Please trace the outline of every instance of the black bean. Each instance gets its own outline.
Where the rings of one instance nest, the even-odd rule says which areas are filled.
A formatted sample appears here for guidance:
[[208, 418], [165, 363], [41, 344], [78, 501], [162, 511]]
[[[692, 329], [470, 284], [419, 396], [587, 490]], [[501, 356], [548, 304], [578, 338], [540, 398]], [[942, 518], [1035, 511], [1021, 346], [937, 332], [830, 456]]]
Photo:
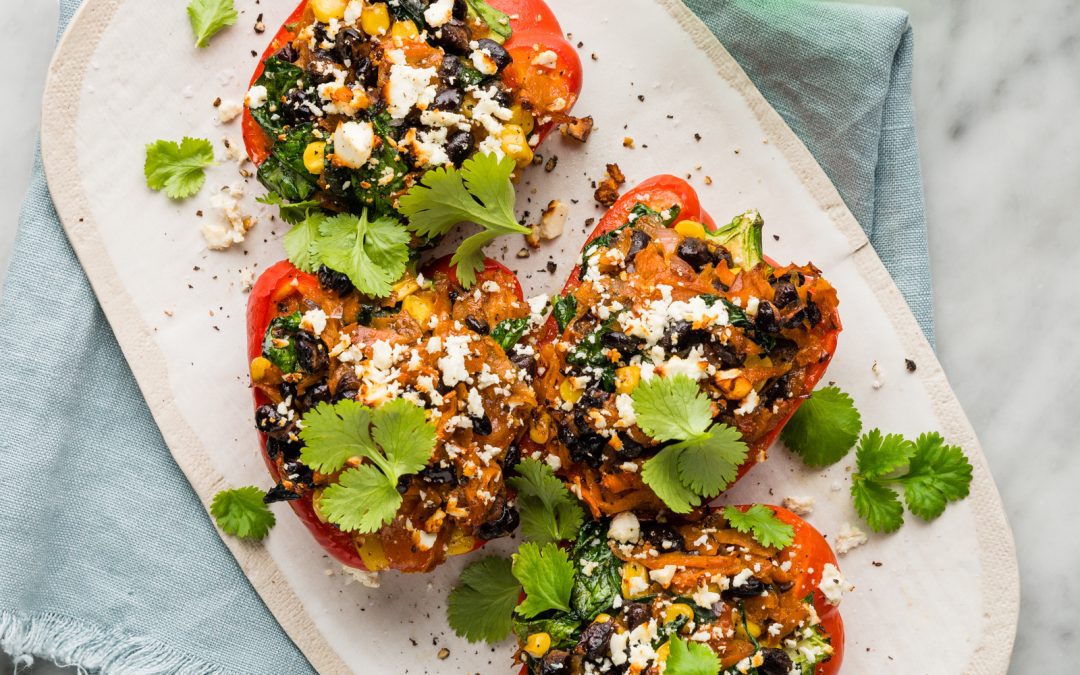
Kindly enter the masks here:
[[601, 407], [609, 400], [612, 394], [604, 390], [602, 380], [597, 379], [590, 382], [583, 395], [575, 406], [575, 418], [579, 427], [587, 424], [584, 417], [588, 410]]
[[[357, 82], [367, 87], [375, 87], [378, 83], [378, 69], [368, 56], [359, 56], [353, 60], [352, 69], [354, 71]], [[372, 107], [371, 112], [374, 114], [381, 112]], [[385, 103], [380, 100], [380, 104]]]
[[283, 464], [283, 471], [289, 479], [296, 483], [311, 484], [313, 477], [311, 469], [305, 465], [298, 461], [291, 461]]
[[607, 652], [610, 640], [615, 630], [615, 622], [608, 621], [601, 623], [592, 623], [583, 631], [574, 650], [576, 654], [582, 655], [588, 659], [598, 659]]
[[428, 483], [437, 485], [450, 484], [456, 484], [458, 478], [452, 468], [444, 467], [437, 465], [429, 465], [422, 469], [418, 474], [421, 479]]
[[290, 399], [288, 398], [296, 399], [297, 389], [296, 384], [286, 381], [282, 381], [278, 386], [279, 393], [283, 399]]
[[471, 132], [466, 130], [458, 130], [450, 134], [445, 149], [450, 160], [455, 166], [460, 167], [465, 160], [471, 155], [475, 142]]
[[767, 383], [763, 388], [760, 395], [762, 400], [769, 405], [778, 400], [791, 398], [790, 385], [790, 373], [787, 373]]
[[280, 432], [286, 429], [289, 425], [289, 421], [286, 417], [279, 414], [277, 408], [272, 405], [263, 405], [257, 408], [255, 415], [256, 425], [258, 430], [268, 434], [272, 434]]
[[358, 390], [344, 390], [337, 393], [333, 398], [332, 402], [336, 403], [345, 400], [355, 400], [358, 394]]
[[298, 364], [303, 371], [309, 373], [316, 373], [327, 369], [329, 365], [328, 351], [325, 343], [318, 337], [307, 331], [299, 330], [294, 337]]
[[707, 330], [695, 329], [690, 321], [680, 320], [669, 326], [658, 344], [668, 354], [676, 354], [684, 358], [694, 347], [707, 344], [711, 341], [711, 335]]
[[306, 70], [312, 82], [317, 85], [331, 82], [336, 79], [335, 71], [338, 70], [338, 66], [328, 59], [318, 58], [313, 60], [307, 65]]
[[443, 49], [446, 53], [461, 56], [467, 55], [470, 51], [471, 34], [464, 22], [455, 20], [444, 25], [434, 34], [434, 44]]
[[479, 526], [476, 531], [476, 536], [485, 541], [507, 536], [515, 530], [520, 522], [520, 516], [517, 510], [507, 502], [503, 502], [499, 515], [495, 518]]
[[311, 107], [313, 102], [309, 96], [304, 90], [297, 88], [293, 88], [286, 93], [284, 102], [282, 106], [281, 113], [283, 121], [291, 125], [299, 125], [309, 122], [314, 119], [315, 115]]
[[432, 107], [436, 110], [453, 112], [459, 110], [462, 104], [464, 99], [463, 91], [456, 87], [447, 87], [438, 92], [432, 103]]
[[309, 410], [315, 407], [320, 403], [325, 402], [331, 402], [332, 396], [328, 383], [322, 382], [307, 389], [301, 397], [301, 403], [304, 408]]
[[495, 92], [493, 96], [493, 100], [503, 107], [508, 109], [512, 104], [512, 99], [511, 94], [500, 81], [494, 87]]
[[751, 598], [760, 596], [766, 589], [766, 585], [760, 580], [755, 577], [750, 577], [745, 582], [738, 586], [734, 586], [723, 591], [722, 594], [725, 598]]
[[323, 289], [332, 291], [340, 295], [345, 295], [353, 290], [353, 285], [347, 275], [333, 270], [324, 265], [320, 265], [317, 273], [317, 277], [320, 285]]
[[788, 329], [799, 328], [806, 318], [806, 313], [804, 309], [800, 309], [782, 321], [782, 327]]
[[461, 63], [456, 57], [447, 57], [443, 59], [438, 71], [439, 77], [442, 81], [450, 83], [455, 83], [461, 71]]
[[624, 609], [624, 619], [628, 629], [632, 631], [637, 627], [649, 621], [651, 617], [650, 607], [644, 603], [628, 603]]
[[532, 355], [515, 352], [509, 356], [509, 359], [517, 368], [531, 377], [535, 374], [537, 363], [536, 359]]
[[640, 339], [626, 334], [622, 332], [613, 331], [605, 333], [601, 336], [601, 344], [606, 348], [619, 350], [624, 357], [628, 356], [641, 349], [642, 343]]
[[626, 255], [627, 262], [632, 261], [640, 251], [644, 250], [651, 240], [650, 236], [642, 230], [634, 229], [631, 234], [631, 244]]
[[645, 522], [641, 524], [641, 534], [643, 538], [655, 547], [663, 552], [679, 551], [684, 550], [685, 541], [679, 532], [670, 526], [661, 523], [653, 522]]
[[463, 20], [467, 17], [468, 7], [466, 0], [454, 0], [452, 15], [453, 18], [459, 20]]
[[280, 438], [276, 435], [267, 437], [266, 449], [267, 453], [271, 459], [276, 459], [280, 457], [287, 461], [293, 461], [298, 459], [303, 448], [304, 444], [300, 441], [287, 438]]
[[489, 436], [492, 432], [492, 424], [490, 418], [486, 415], [481, 416], [470, 416], [470, 420], [472, 424], [473, 434], [480, 436]]
[[540, 669], [540, 675], [568, 675], [570, 672], [570, 656], [569, 652], [561, 650], [551, 650], [545, 654], [541, 660]]
[[399, 494], [403, 494], [407, 492], [411, 483], [412, 477], [411, 475], [403, 475], [397, 480], [396, 489]]
[[290, 42], [285, 44], [280, 50], [274, 54], [274, 58], [283, 61], [291, 63], [295, 62], [298, 57], [298, 54]]
[[805, 309], [807, 322], [811, 327], [815, 327], [821, 320], [822, 316], [820, 310], [814, 302], [812, 298], [808, 295]]
[[695, 271], [700, 272], [706, 266], [715, 262], [715, 256], [710, 250], [706, 242], [701, 239], [694, 237], [686, 237], [679, 245], [677, 249], [677, 255], [689, 264]]
[[579, 429], [574, 429], [570, 424], [560, 424], [558, 430], [559, 439], [568, 449], [571, 460], [577, 462], [585, 462], [594, 468], [599, 467], [602, 460], [602, 451], [607, 442], [606, 438], [591, 430], [578, 415]]
[[736, 349], [729, 345], [718, 342], [709, 342], [704, 347], [703, 351], [707, 359], [712, 362], [718, 362], [724, 369], [728, 369], [740, 367], [745, 363], [745, 355], [740, 355]]
[[620, 460], [631, 460], [636, 459], [644, 455], [648, 448], [644, 445], [636, 441], [628, 434], [624, 432], [618, 432], [617, 435], [621, 443], [621, 447], [616, 454]]
[[758, 308], [754, 323], [756, 328], [761, 332], [772, 335], [779, 333], [780, 329], [780, 324], [778, 314], [775, 307], [767, 301], [761, 301]]
[[286, 501], [293, 501], [299, 499], [300, 495], [293, 491], [286, 488], [280, 483], [272, 488], [264, 495], [263, 502], [269, 504]]
[[782, 309], [798, 301], [798, 294], [794, 285], [789, 281], [785, 279], [778, 282], [775, 286], [774, 296], [773, 301], [777, 307]]
[[349, 61], [352, 67], [355, 69], [360, 59], [366, 58], [360, 50], [360, 48], [366, 41], [359, 31], [350, 27], [339, 31], [335, 40], [334, 52], [340, 62], [344, 64], [345, 61]]
[[776, 583], [776, 586], [779, 592], [784, 593], [788, 592], [792, 588], [794, 587], [794, 582], [788, 581], [789, 582]]
[[511, 56], [505, 48], [497, 42], [488, 38], [484, 38], [477, 41], [477, 50], [488, 54], [496, 64], [498, 71], [501, 71], [511, 64], [513, 60]]
[[775, 648], [762, 648], [763, 663], [757, 667], [757, 672], [761, 675], [787, 675], [793, 669], [793, 664], [790, 658], [784, 650]]
[[465, 325], [471, 330], [481, 335], [488, 335], [490, 332], [490, 327], [488, 323], [485, 319], [472, 316], [470, 316], [465, 319]]
[[798, 346], [796, 342], [790, 339], [781, 336], [776, 338], [775, 343], [769, 351], [770, 358], [774, 361], [792, 361], [798, 353]]
[[512, 444], [507, 451], [503, 461], [503, 467], [505, 473], [512, 470], [521, 462], [521, 450], [517, 444]]

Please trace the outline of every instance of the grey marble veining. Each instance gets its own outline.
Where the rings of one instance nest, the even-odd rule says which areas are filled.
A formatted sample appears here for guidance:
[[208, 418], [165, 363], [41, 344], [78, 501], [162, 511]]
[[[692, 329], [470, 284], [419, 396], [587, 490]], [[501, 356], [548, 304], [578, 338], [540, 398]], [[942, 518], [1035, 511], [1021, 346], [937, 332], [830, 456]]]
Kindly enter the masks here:
[[[1080, 118], [1080, 0], [896, 0], [910, 12], [916, 32], [916, 98], [930, 228], [940, 358], [981, 439], [1015, 532], [1022, 574], [1022, 612], [1012, 674], [1074, 672], [1076, 654], [1080, 654], [1080, 541], [1074, 520], [1073, 494], [1080, 479], [1080, 455], [1072, 430], [1080, 397], [1080, 352], [1074, 348], [1080, 327], [1076, 270], [1080, 269], [1080, 130], [1075, 121]], [[34, 148], [42, 79], [51, 51], [57, 9], [53, 0], [34, 0], [0, 16], [0, 29], [8, 38], [8, 53], [19, 57], [0, 60], [0, 77], [7, 93], [0, 120], [8, 138], [7, 159], [0, 167], [0, 263], [5, 264]], [[0, 673], [11, 665], [0, 661]], [[40, 666], [35, 673], [54, 671]]]

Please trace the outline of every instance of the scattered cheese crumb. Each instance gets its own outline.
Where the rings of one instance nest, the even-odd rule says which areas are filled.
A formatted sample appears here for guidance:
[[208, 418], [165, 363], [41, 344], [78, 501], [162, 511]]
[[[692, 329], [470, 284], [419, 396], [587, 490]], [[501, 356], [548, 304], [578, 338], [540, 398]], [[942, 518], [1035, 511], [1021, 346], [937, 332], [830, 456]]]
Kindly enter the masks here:
[[814, 509], [815, 501], [812, 497], [806, 496], [788, 496], [782, 501], [782, 506], [796, 514], [803, 517], [810, 515]]
[[857, 527], [846, 521], [834, 541], [834, 548], [838, 554], [843, 555], [853, 549], [866, 543], [868, 539], [866, 533]]

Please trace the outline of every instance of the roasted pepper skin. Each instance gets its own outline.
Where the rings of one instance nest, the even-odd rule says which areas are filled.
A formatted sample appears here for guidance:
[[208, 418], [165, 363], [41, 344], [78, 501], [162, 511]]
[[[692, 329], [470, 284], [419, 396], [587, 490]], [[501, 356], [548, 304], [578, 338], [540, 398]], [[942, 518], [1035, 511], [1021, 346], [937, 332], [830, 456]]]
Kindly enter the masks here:
[[[503, 79], [513, 78], [529, 67], [537, 47], [541, 51], [550, 50], [555, 52], [562, 67], [555, 76], [561, 88], [565, 88], [572, 100], [567, 100], [567, 113], [580, 94], [582, 86], [582, 65], [577, 52], [564, 36], [564, 32], [554, 13], [543, 0], [489, 0], [489, 5], [509, 15], [513, 34], [504, 46], [514, 59], [514, 64], [504, 72]], [[263, 73], [266, 60], [296, 38], [296, 31], [291, 28], [304, 18], [310, 0], [302, 0], [283, 23], [262, 55], [249, 82], [250, 88]], [[246, 105], [241, 120], [243, 137], [248, 156], [256, 166], [261, 165], [269, 155], [273, 142], [252, 116]], [[537, 132], [542, 141], [557, 124], [550, 122], [539, 127]]]
[[[263, 271], [250, 292], [247, 309], [247, 340], [248, 362], [262, 355], [263, 339], [279, 300], [295, 292], [319, 287], [317, 276], [300, 271], [285, 259]], [[288, 502], [298, 517], [308, 529], [316, 541], [326, 552], [343, 565], [362, 570], [368, 570], [356, 548], [350, 534], [329, 523], [321, 521], [315, 513], [310, 493]], [[425, 273], [445, 272], [456, 282], [456, 271], [448, 256], [434, 262], [426, 268]], [[477, 283], [482, 283], [496, 272], [510, 273], [508, 269], [496, 261], [487, 259], [483, 270], [477, 273]], [[266, 435], [258, 433], [263, 458], [274, 481], [280, 482], [277, 466], [266, 451]], [[253, 387], [254, 409], [270, 402], [260, 389]], [[515, 278], [517, 296], [524, 299], [521, 287]], [[477, 548], [484, 544], [478, 541]]]
[[[584, 244], [582, 250], [595, 240], [626, 223], [634, 206], [640, 202], [656, 211], [662, 211], [678, 206], [680, 210], [677, 220], [693, 220], [701, 223], [709, 230], [717, 230], [716, 222], [704, 209], [694, 188], [683, 179], [670, 175], [658, 175], [641, 183], [621, 196], [602, 218]], [[800, 403], [809, 394], [824, 375], [836, 349], [839, 334], [842, 328], [838, 312], [833, 311], [830, 317], [836, 328], [828, 334], [823, 345], [828, 357], [807, 368], [807, 386], [799, 398]], [[794, 406], [791, 413], [782, 420], [769, 434], [750, 446], [748, 458], [739, 469], [737, 480], [742, 478], [759, 460], [777, 438], [798, 407]], [[559, 331], [555, 318], [551, 317], [538, 331], [538, 341], [541, 346], [558, 339]], [[574, 267], [562, 292], [563, 296], [580, 286], [580, 265]], [[774, 260], [766, 256], [765, 261], [772, 266], [778, 266]], [[529, 447], [530, 441], [527, 437], [522, 442]]]

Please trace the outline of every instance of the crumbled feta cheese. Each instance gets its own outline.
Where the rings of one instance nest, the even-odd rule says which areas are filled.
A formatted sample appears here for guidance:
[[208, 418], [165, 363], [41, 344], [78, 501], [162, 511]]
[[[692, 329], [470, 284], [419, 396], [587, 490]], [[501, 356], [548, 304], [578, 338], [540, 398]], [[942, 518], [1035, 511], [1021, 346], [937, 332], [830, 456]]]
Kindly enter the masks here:
[[702, 607], [711, 609], [713, 605], [721, 600], [721, 594], [710, 590], [707, 586], [700, 586], [691, 597], [697, 605]]
[[619, 418], [618, 422], [615, 426], [628, 428], [636, 424], [636, 414], [634, 408], [632, 395], [623, 393], [616, 396], [615, 403]]
[[351, 121], [339, 124], [333, 136], [334, 150], [333, 161], [335, 165], [356, 169], [362, 168], [371, 157], [374, 147], [375, 137], [372, 125], [367, 122], [355, 122]]
[[268, 92], [266, 87], [262, 85], [255, 85], [250, 88], [245, 97], [245, 104], [251, 109], [258, 109], [266, 104], [268, 97]]
[[[433, 99], [435, 94], [435, 88], [429, 83], [438, 76], [435, 68], [417, 68], [401, 63], [395, 63], [391, 68], [386, 94], [387, 110], [394, 119], [404, 119], [414, 106], [425, 110]], [[388, 56], [396, 52], [401, 50], [390, 50]]]
[[835, 606], [840, 603], [844, 592], [850, 592], [854, 587], [846, 581], [838, 568], [831, 563], [825, 563], [822, 573], [822, 577], [818, 587], [822, 592], [829, 603]]
[[667, 589], [670, 585], [673, 577], [677, 570], [676, 565], [668, 565], [664, 567], [656, 570], [651, 570], [649, 573], [650, 579]]
[[446, 338], [446, 354], [438, 360], [437, 364], [442, 374], [443, 383], [450, 388], [461, 382], [472, 382], [465, 361], [470, 352], [469, 347], [470, 337], [466, 335], [451, 335]]
[[342, 566], [342, 572], [348, 577], [346, 583], [347, 584], [355, 581], [368, 588], [379, 588], [380, 584], [379, 580], [379, 576], [377, 572], [370, 572], [346, 566]]
[[243, 107], [241, 103], [234, 101], [224, 101], [217, 107], [218, 121], [222, 124], [228, 124], [237, 118], [243, 111]]
[[550, 454], [545, 457], [545, 461], [549, 464], [553, 471], [558, 471], [561, 467], [561, 459], [556, 455]]
[[363, 0], [350, 0], [345, 9], [343, 17], [343, 21], [347, 24], [355, 24], [360, 19], [364, 5]]
[[324, 311], [320, 309], [313, 309], [304, 313], [301, 319], [300, 326], [303, 329], [313, 333], [316, 337], [320, 336], [325, 328], [328, 318]]
[[531, 62], [534, 65], [544, 68], [552, 69], [557, 66], [557, 54], [551, 50], [546, 50], [536, 55]]
[[479, 49], [475, 49], [470, 53], [470, 58], [474, 68], [485, 76], [490, 76], [495, 75], [498, 71], [498, 65], [488, 50]]
[[454, 3], [454, 0], [435, 0], [424, 12], [424, 17], [429, 26], [437, 29], [451, 21]]
[[467, 399], [468, 409], [470, 416], [479, 418], [485, 416], [485, 411], [482, 399], [478, 389], [473, 388], [468, 391]]
[[868, 539], [866, 533], [857, 527], [846, 521], [842, 528], [834, 541], [834, 548], [838, 554], [843, 555], [855, 548], [866, 543]]
[[634, 543], [638, 541], [640, 537], [640, 523], [636, 515], [632, 512], [623, 512], [613, 518], [609, 527], [608, 534], [609, 538], [622, 543]]
[[759, 403], [759, 398], [757, 393], [755, 390], [751, 390], [749, 394], [745, 397], [738, 408], [734, 411], [736, 415], [744, 415], [752, 413], [757, 407]]
[[437, 535], [435, 534], [424, 531], [416, 531], [417, 539], [417, 544], [419, 549], [423, 551], [430, 550], [434, 545], [437, 539]]
[[787, 509], [800, 516], [807, 516], [811, 514], [815, 506], [815, 502], [814, 498], [807, 496], [787, 496], [782, 502], [782, 506]]
[[750, 568], [745, 568], [733, 577], [732, 582], [732, 587], [738, 588], [746, 584], [749, 579], [753, 576], [753, 572]]

